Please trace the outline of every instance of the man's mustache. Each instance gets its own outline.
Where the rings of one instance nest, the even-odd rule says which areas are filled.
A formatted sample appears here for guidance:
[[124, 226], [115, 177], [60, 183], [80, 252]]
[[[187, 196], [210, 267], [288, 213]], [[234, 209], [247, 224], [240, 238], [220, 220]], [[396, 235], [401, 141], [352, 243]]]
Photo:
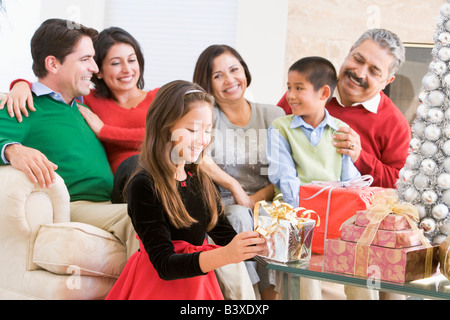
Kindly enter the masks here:
[[368, 83], [361, 78], [357, 77], [356, 74], [349, 70], [346, 70], [345, 73], [345, 75], [351, 78], [361, 86], [365, 89], [367, 89], [369, 85], [368, 84]]

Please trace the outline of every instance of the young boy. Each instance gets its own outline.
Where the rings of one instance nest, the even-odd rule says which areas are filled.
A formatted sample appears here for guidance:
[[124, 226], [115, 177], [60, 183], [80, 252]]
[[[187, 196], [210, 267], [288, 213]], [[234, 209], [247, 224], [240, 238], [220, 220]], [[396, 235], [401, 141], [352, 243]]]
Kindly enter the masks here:
[[293, 114], [274, 120], [268, 130], [267, 153], [269, 164], [269, 179], [275, 186], [276, 194], [282, 193], [284, 201], [295, 207], [299, 207], [299, 193], [300, 185], [309, 183], [313, 181], [345, 181], [360, 175], [349, 156], [338, 153], [332, 143], [332, 136], [337, 133], [338, 128], [347, 125], [343, 122], [331, 116], [325, 108], [326, 104], [332, 97], [337, 84], [337, 77], [335, 67], [327, 60], [320, 57], [306, 57], [294, 63], [289, 69], [286, 98], [292, 109]]

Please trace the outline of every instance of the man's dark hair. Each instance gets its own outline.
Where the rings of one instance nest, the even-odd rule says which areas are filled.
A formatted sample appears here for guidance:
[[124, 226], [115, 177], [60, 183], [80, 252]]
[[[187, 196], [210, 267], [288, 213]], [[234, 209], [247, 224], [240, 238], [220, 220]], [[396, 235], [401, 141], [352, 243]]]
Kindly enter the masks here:
[[40, 27], [36, 31], [31, 40], [31, 51], [33, 62], [32, 68], [34, 73], [38, 78], [42, 78], [46, 76], [48, 72], [45, 66], [45, 59], [49, 56], [53, 56], [63, 63], [67, 55], [73, 52], [73, 50], [82, 37], [87, 36], [94, 40], [98, 33], [95, 29], [89, 28], [69, 20], [57, 19], [48, 19], [42, 23]]

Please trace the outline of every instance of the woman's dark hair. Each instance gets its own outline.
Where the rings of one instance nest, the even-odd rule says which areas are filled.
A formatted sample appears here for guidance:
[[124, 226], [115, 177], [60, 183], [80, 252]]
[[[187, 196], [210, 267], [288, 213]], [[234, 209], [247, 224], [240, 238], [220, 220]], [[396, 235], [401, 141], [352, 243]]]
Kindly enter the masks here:
[[[140, 45], [134, 37], [126, 31], [118, 27], [110, 27], [100, 32], [94, 44], [95, 54], [94, 58], [101, 72], [104, 60], [110, 49], [113, 45], [122, 43], [130, 45], [134, 50], [139, 64], [140, 74], [137, 85], [139, 89], [144, 89], [144, 57]], [[106, 98], [112, 98], [112, 94], [110, 90], [103, 79], [98, 79], [96, 76], [91, 79], [95, 86], [97, 95]]]
[[89, 37], [94, 41], [98, 34], [97, 30], [83, 26], [83, 25], [68, 20], [58, 19], [48, 19], [41, 24], [34, 34], [30, 43], [33, 62], [32, 69], [37, 78], [44, 78], [48, 72], [45, 65], [45, 59], [49, 56], [53, 56], [60, 61], [61, 65], [63, 63], [67, 55], [71, 54], [81, 38], [85, 36]]
[[198, 84], [206, 90], [209, 94], [213, 94], [211, 82], [212, 82], [213, 62], [214, 59], [222, 54], [227, 52], [231, 54], [236, 57], [244, 69], [245, 74], [247, 81], [247, 87], [250, 86], [251, 80], [251, 75], [247, 65], [239, 53], [233, 48], [227, 45], [211, 45], [202, 52], [199, 57], [196, 64], [193, 77], [193, 82]]

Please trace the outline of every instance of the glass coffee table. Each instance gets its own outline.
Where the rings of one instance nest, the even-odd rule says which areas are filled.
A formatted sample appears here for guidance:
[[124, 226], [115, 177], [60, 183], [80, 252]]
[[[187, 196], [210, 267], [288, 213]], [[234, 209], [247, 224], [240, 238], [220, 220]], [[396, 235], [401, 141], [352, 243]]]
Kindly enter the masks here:
[[363, 278], [341, 273], [328, 272], [323, 270], [323, 255], [312, 254], [310, 261], [306, 262], [279, 263], [260, 257], [254, 258], [268, 269], [280, 271], [283, 273], [283, 299], [292, 300], [298, 300], [300, 296], [300, 288], [298, 278], [302, 277], [347, 285], [372, 289], [388, 292], [396, 293], [416, 298], [435, 299], [450, 299], [450, 280], [440, 274], [433, 275], [432, 277], [405, 283], [399, 283], [377, 280], [379, 279]]

